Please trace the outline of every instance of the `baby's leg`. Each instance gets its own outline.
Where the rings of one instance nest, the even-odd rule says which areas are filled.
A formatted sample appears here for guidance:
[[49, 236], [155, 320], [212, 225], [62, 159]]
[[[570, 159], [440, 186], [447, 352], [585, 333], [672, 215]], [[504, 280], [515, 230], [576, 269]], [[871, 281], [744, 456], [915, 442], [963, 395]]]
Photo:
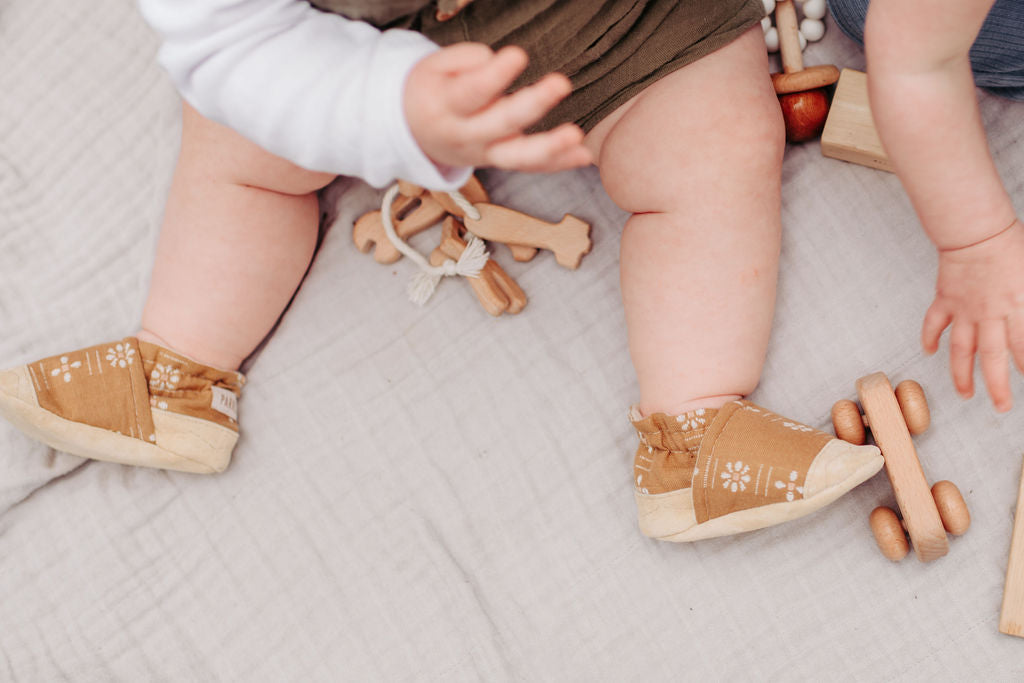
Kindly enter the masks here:
[[602, 178], [612, 200], [633, 213], [624, 230], [621, 249], [622, 290], [631, 350], [640, 385], [641, 403], [630, 415], [641, 442], [634, 459], [634, 479], [641, 531], [664, 540], [687, 541], [747, 531], [795, 519], [828, 504], [881, 469], [882, 459], [875, 447], [856, 447], [740, 399], [755, 389], [763, 364], [772, 320], [780, 239], [780, 179], [784, 139], [780, 108], [770, 82], [762, 33], [757, 27], [729, 45], [655, 83], [593, 130], [587, 140], [599, 161]]
[[128, 464], [196, 472], [219, 472], [227, 466], [238, 437], [237, 400], [245, 379], [235, 371], [276, 322], [308, 267], [317, 240], [318, 206], [315, 191], [333, 179], [330, 175], [303, 170], [269, 153], [185, 106], [181, 152], [170, 192], [141, 333], [132, 337], [73, 351], [0, 372], [0, 413], [28, 434], [56, 449], [81, 456]]
[[622, 292], [631, 353], [639, 381], [641, 411], [677, 414], [696, 407], [715, 407], [751, 392], [759, 381], [772, 321], [780, 237], [780, 183], [784, 133], [780, 110], [768, 76], [766, 53], [760, 33], [754, 29], [727, 46], [657, 82], [595, 128], [587, 137], [599, 163], [602, 179], [609, 196], [623, 209], [633, 212], [623, 232], [621, 247]]
[[139, 339], [169, 347], [202, 363], [225, 369], [237, 369], [273, 326], [297, 288], [311, 260], [317, 237], [319, 210], [315, 192], [335, 178], [331, 175], [304, 170], [266, 151], [226, 127], [206, 119], [186, 104], [183, 111], [182, 146], [167, 205]]

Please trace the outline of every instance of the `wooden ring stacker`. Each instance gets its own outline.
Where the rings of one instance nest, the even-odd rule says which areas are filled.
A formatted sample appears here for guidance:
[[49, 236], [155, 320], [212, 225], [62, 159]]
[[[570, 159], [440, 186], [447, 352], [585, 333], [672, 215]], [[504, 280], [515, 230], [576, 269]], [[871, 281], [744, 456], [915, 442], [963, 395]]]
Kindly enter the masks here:
[[925, 431], [930, 423], [930, 415], [923, 390], [917, 382], [906, 380], [900, 383], [894, 391], [885, 374], [878, 371], [857, 381], [857, 391], [866, 416], [862, 416], [855, 402], [848, 400], [837, 401], [832, 410], [832, 420], [838, 437], [856, 445], [865, 443], [865, 426], [870, 427], [874, 439], [884, 458], [886, 470], [895, 493], [897, 504], [903, 517], [902, 523], [894, 511], [886, 507], [875, 508], [870, 515], [870, 523], [880, 550], [889, 560], [898, 561], [908, 553], [907, 534], [914, 546], [918, 559], [924, 563], [936, 559], [948, 553], [947, 532], [959, 536], [966, 532], [970, 524], [970, 515], [959, 489], [950, 481], [940, 481], [929, 489], [911, 437]]
[[804, 68], [799, 40], [799, 29], [793, 0], [783, 0], [776, 4], [776, 22], [779, 38], [779, 45], [784, 73], [771, 74], [772, 80], [783, 112], [787, 142], [803, 142], [821, 135], [829, 109], [829, 101], [824, 89], [838, 80], [840, 71], [833, 65], [821, 65]]

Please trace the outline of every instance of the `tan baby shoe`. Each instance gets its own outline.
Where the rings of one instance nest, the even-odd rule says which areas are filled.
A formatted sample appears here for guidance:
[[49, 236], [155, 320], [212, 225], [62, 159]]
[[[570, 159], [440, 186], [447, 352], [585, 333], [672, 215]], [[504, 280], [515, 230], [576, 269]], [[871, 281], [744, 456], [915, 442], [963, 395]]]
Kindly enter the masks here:
[[238, 436], [237, 402], [245, 377], [238, 372], [212, 369], [165, 348], [130, 338], [59, 355], [0, 373], [0, 413], [27, 434], [60, 451], [84, 457], [125, 464], [199, 473], [221, 472], [227, 467]]
[[729, 402], [720, 409], [699, 409], [674, 417], [659, 412], [643, 418], [634, 407], [629, 415], [641, 441], [634, 462], [635, 495], [641, 531], [647, 536], [668, 541], [690, 541], [745, 532], [796, 519], [820, 509], [877, 473], [885, 462], [875, 446], [855, 446], [820, 431], [774, 414], [746, 400]]

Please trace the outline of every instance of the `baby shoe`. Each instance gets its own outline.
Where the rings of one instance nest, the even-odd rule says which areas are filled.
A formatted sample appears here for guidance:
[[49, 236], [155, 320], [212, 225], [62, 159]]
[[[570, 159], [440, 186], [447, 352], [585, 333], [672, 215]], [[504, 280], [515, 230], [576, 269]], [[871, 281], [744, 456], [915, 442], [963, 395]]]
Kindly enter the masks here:
[[875, 446], [855, 446], [823, 432], [775, 414], [748, 401], [742, 400], [728, 403], [719, 409], [698, 409], [675, 417], [660, 413], [644, 417], [633, 407], [629, 417], [641, 440], [634, 461], [635, 494], [641, 531], [647, 536], [668, 541], [690, 541], [745, 532], [796, 519], [820, 509], [877, 473], [885, 462]]
[[166, 348], [133, 337], [51, 357], [0, 373], [0, 413], [27, 434], [60, 451], [84, 457], [125, 464], [200, 473], [221, 472], [227, 467], [238, 436], [237, 402], [245, 377], [238, 372], [212, 369]]

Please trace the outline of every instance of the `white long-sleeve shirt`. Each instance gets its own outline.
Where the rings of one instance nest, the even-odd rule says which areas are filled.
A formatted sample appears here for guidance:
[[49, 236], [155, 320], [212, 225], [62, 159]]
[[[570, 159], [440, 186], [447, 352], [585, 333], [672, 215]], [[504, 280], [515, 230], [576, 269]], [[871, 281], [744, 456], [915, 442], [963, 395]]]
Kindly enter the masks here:
[[404, 82], [414, 63], [439, 48], [420, 33], [400, 30], [380, 31], [369, 24], [318, 11], [302, 0], [139, 0], [143, 15], [164, 40], [158, 58], [183, 96], [201, 115], [226, 125], [271, 152], [307, 169], [359, 177], [380, 188], [399, 177], [433, 189], [455, 189], [465, 182], [473, 169], [436, 166], [420, 149], [406, 122], [403, 107]]

